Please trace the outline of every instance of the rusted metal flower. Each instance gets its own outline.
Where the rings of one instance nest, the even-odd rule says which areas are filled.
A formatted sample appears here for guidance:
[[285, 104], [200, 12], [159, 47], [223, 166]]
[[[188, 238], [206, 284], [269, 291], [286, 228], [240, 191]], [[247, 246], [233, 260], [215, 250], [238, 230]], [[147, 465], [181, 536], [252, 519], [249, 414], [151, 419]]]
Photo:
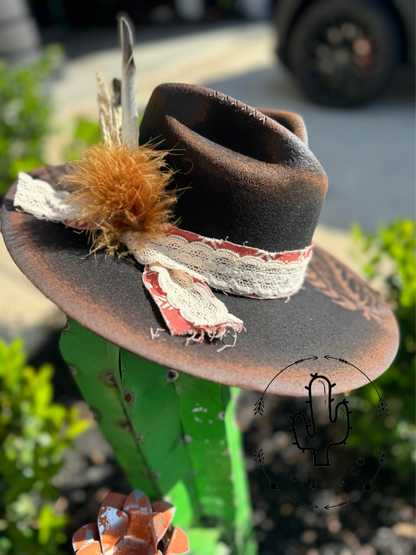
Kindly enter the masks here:
[[175, 511], [175, 506], [163, 501], [156, 502], [151, 505], [147, 496], [141, 490], [134, 490], [128, 497], [117, 493], [109, 493], [104, 500], [98, 515], [98, 522], [86, 525], [79, 529], [73, 536], [73, 547], [77, 555], [181, 555], [189, 552], [189, 542], [185, 533], [180, 529], [176, 527], [171, 531], [171, 524]]

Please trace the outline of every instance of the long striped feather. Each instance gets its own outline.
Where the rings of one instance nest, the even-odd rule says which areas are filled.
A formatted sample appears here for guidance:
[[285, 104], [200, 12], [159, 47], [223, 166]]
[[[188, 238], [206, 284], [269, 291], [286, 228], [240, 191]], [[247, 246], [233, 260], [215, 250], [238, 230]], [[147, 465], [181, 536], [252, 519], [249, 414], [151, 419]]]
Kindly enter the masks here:
[[133, 55], [133, 33], [129, 23], [123, 16], [119, 21], [119, 25], [122, 54], [122, 79], [121, 94], [122, 116], [122, 143], [136, 145], [138, 142], [139, 133], [138, 120], [138, 112], [136, 90], [136, 70]]

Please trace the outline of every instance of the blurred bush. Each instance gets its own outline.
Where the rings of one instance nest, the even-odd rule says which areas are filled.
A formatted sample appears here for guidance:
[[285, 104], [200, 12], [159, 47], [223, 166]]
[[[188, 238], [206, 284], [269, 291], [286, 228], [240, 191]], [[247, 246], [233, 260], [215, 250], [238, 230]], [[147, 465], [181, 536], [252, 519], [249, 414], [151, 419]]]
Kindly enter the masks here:
[[53, 402], [53, 388], [52, 384], [53, 368], [49, 365], [44, 365], [37, 370], [27, 365], [21, 347], [21, 341], [15, 341], [10, 347], [0, 342], [0, 555], [56, 555], [60, 552], [58, 546], [65, 541], [65, 533], [66, 517], [53, 509], [59, 493], [50, 481], [61, 467], [63, 451], [70, 445], [70, 440], [88, 428], [88, 422], [79, 418], [77, 411]]
[[[354, 421], [355, 438], [356, 442], [360, 442], [360, 450], [376, 457], [379, 447], [389, 448], [390, 453], [389, 464], [394, 467], [396, 473], [408, 477], [413, 475], [416, 460], [415, 427], [414, 419], [415, 411], [415, 327], [416, 293], [415, 222], [407, 220], [399, 220], [386, 227], [382, 227], [375, 235], [366, 235], [358, 225], [353, 226], [353, 235], [358, 250], [357, 254], [368, 280], [374, 284], [394, 311], [399, 325], [401, 339], [398, 353], [393, 364], [375, 383], [380, 395], [388, 403], [389, 417], [385, 420], [379, 417], [377, 410], [370, 410]], [[360, 390], [362, 400], [377, 407], [378, 398], [372, 386]], [[386, 425], [390, 428], [386, 433]]]
[[92, 120], [88, 119], [83, 116], [79, 116], [75, 122], [75, 129], [73, 138], [65, 148], [63, 154], [63, 160], [70, 161], [80, 159], [87, 148], [103, 140], [102, 139], [99, 125], [97, 120]]
[[62, 54], [62, 49], [54, 44], [45, 49], [43, 56], [37, 61], [29, 65], [9, 68], [4, 60], [0, 58], [0, 195], [4, 194], [12, 182], [16, 178], [19, 171], [28, 171], [44, 164], [44, 143], [46, 135], [51, 131], [50, 126], [52, 111], [51, 103], [47, 101], [47, 86], [48, 80]]

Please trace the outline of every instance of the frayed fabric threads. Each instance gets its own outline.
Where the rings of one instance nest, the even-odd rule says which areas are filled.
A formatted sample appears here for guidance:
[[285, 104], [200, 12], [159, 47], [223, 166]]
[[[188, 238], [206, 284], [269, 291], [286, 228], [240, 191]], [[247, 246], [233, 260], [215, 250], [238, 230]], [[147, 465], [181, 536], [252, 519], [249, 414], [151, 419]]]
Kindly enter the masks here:
[[[214, 340], [218, 340], [222, 341], [229, 331], [234, 331], [234, 336], [235, 340], [233, 345], [225, 345], [224, 348], [227, 347], [235, 346], [237, 334], [238, 333], [245, 329], [243, 325], [237, 325], [227, 324], [216, 328], [200, 328], [189, 330], [189, 332], [180, 335], [187, 335], [188, 333], [193, 334], [187, 338], [186, 343], [187, 347], [191, 342], [198, 343], [202, 343], [206, 341], [213, 342]], [[223, 349], [221, 348], [218, 352], [219, 352]]]
[[152, 326], [150, 329], [150, 335], [152, 340], [159, 339], [163, 340], [161, 341], [166, 341], [160, 336], [160, 332], [164, 332], [165, 330], [161, 328], [156, 328], [156, 330], [153, 330]]

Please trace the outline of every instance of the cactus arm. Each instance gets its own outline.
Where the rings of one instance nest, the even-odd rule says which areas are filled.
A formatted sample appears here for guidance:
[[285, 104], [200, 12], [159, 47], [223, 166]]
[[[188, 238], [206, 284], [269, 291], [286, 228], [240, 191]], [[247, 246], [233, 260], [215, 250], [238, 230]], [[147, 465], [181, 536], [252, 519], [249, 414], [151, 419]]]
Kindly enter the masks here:
[[123, 404], [132, 424], [133, 433], [139, 442], [140, 448], [147, 463], [149, 476], [155, 481], [162, 495], [177, 507], [175, 524], [184, 528], [197, 522], [199, 518], [198, 497], [193, 477], [191, 460], [184, 439], [184, 434], [179, 414], [179, 403], [173, 382], [167, 369], [122, 349], [120, 353], [120, 388]]
[[344, 437], [339, 441], [331, 444], [328, 448], [328, 451], [331, 446], [337, 445], [346, 444], [349, 434], [352, 429], [350, 425], [350, 415], [353, 412], [348, 409], [348, 402], [345, 398], [340, 402], [338, 403], [335, 409], [334, 414], [334, 418], [333, 422], [336, 422], [338, 419], [338, 414], [342, 407], [344, 407], [346, 416], [346, 428]]
[[129, 480], [133, 486], [145, 490], [153, 497], [160, 497], [160, 493], [154, 480], [148, 477], [148, 466], [140, 450], [137, 440], [132, 433], [131, 424], [122, 403], [117, 386], [118, 362], [118, 348], [109, 344], [99, 336], [84, 328], [74, 320], [68, 318], [67, 326], [61, 335], [60, 348], [63, 356], [69, 366], [74, 378], [86, 401], [93, 411], [99, 427], [113, 448], [119, 463], [126, 473]]
[[294, 436], [295, 441], [291, 443], [297, 446], [303, 453], [304, 451], [314, 449], [310, 447], [302, 447], [300, 444], [298, 435], [297, 431], [298, 427], [297, 428], [296, 420], [301, 420], [301, 426], [303, 425], [305, 429], [308, 436], [313, 438], [314, 431], [310, 435], [309, 430], [312, 425], [308, 423], [306, 416], [303, 414], [302, 409], [298, 409], [300, 410], [294, 415], [290, 417], [292, 421], [292, 426], [289, 432], [292, 432]]

